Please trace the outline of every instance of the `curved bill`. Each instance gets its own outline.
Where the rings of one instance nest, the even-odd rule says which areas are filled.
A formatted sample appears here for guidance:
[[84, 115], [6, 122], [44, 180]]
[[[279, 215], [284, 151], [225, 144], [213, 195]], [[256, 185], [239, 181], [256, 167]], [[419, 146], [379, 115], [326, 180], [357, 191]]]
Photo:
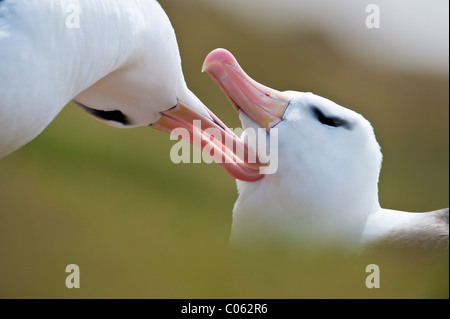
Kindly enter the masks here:
[[207, 72], [224, 93], [237, 111], [241, 110], [246, 113], [249, 117], [259, 125], [267, 130], [267, 131], [281, 121], [290, 99], [287, 95], [283, 93], [265, 86], [255, 81], [245, 73], [231, 53], [224, 49], [216, 49], [209, 53], [204, 62], [202, 70]]
[[[261, 179], [264, 175], [260, 173], [260, 167], [265, 165], [258, 161], [257, 156], [226, 126], [208, 109], [204, 107], [212, 119], [207, 118], [193, 110], [184, 104], [179, 102], [176, 106], [166, 111], [161, 112], [162, 116], [160, 120], [150, 126], [158, 130], [171, 134], [176, 134], [208, 154], [213, 160], [224, 168], [234, 178], [249, 182]], [[184, 134], [180, 134], [183, 129], [189, 132], [188, 137]]]

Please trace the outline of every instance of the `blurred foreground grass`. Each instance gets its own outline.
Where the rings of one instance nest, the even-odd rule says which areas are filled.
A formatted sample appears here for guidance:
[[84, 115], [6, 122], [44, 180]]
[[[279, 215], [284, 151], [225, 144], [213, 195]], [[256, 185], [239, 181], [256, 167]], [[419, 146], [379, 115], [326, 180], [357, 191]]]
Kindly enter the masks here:
[[[196, 164], [174, 165], [169, 158], [171, 143], [168, 136], [147, 128], [120, 130], [108, 127], [90, 118], [70, 104], [38, 138], [23, 148], [0, 161], [0, 298], [82, 298], [436, 298], [448, 298], [448, 257], [419, 261], [399, 255], [360, 258], [342, 253], [333, 248], [317, 251], [288, 247], [271, 247], [259, 252], [243, 251], [231, 253], [227, 245], [233, 205], [237, 195], [234, 181], [217, 165]], [[380, 184], [380, 199], [383, 207], [415, 211], [426, 211], [448, 206], [448, 78], [372, 68], [349, 59], [330, 47], [325, 37], [315, 34], [288, 34], [276, 38], [245, 32], [231, 18], [227, 19], [189, 2], [172, 0], [162, 2], [177, 31], [186, 79], [191, 89], [220, 117], [231, 127], [239, 126], [237, 116], [214, 84], [200, 70], [203, 59], [209, 51], [217, 47], [225, 47], [234, 53], [246, 71], [258, 81], [281, 90], [290, 89], [315, 92], [363, 114], [373, 125], [384, 154], [384, 160]], [[79, 264], [81, 271], [81, 289], [68, 290], [65, 286], [65, 266], [71, 263]], [[365, 266], [371, 262], [381, 267], [381, 288], [369, 290], [365, 286]]]

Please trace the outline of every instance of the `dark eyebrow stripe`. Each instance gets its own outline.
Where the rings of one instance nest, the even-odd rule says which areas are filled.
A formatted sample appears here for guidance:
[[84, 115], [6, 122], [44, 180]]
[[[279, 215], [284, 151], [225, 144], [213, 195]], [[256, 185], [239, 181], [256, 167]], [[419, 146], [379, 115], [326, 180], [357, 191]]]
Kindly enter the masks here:
[[338, 125], [331, 125], [329, 126], [339, 127], [343, 127], [349, 130], [353, 129], [353, 125], [348, 121], [340, 117], [330, 116], [326, 116], [318, 107], [314, 106], [311, 106], [312, 110], [314, 114], [317, 118], [323, 118], [332, 122]]
[[88, 107], [85, 105], [81, 103], [75, 101], [73, 102], [82, 108], [88, 113], [98, 118], [100, 118], [104, 120], [113, 121], [121, 123], [125, 125], [127, 125], [131, 124], [131, 122], [121, 111], [117, 110], [113, 110], [109, 111], [99, 110]]

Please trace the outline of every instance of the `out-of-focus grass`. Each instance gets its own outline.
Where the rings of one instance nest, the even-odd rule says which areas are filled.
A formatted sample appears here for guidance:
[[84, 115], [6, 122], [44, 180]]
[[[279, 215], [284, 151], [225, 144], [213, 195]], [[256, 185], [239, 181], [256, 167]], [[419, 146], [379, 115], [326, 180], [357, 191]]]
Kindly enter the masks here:
[[[403, 256], [395, 255], [361, 258], [341, 253], [333, 248], [318, 252], [292, 247], [271, 247], [259, 252], [244, 251], [230, 252], [227, 245], [233, 204], [236, 198], [235, 182], [216, 164], [172, 164], [169, 158], [171, 143], [168, 136], [147, 128], [120, 130], [108, 127], [88, 117], [74, 105], [69, 105], [38, 138], [23, 148], [0, 161], [0, 297], [17, 298], [51, 297], [218, 298], [317, 298], [448, 298], [448, 257], [418, 262]], [[384, 160], [380, 184], [380, 200], [384, 207], [407, 210], [424, 211], [448, 206], [448, 78], [370, 68], [355, 62], [335, 51], [321, 35], [295, 33], [276, 38], [246, 32], [234, 21], [212, 13], [192, 2], [161, 1], [177, 31], [186, 79], [191, 89], [220, 117], [231, 127], [240, 126], [237, 116], [216, 86], [200, 70], [203, 59], [209, 51], [217, 47], [225, 47], [235, 54], [246, 71], [258, 81], [281, 90], [290, 89], [315, 92], [363, 114], [373, 125], [384, 154]], [[68, 290], [65, 286], [65, 266], [71, 263], [79, 264], [81, 271], [81, 289]], [[381, 288], [369, 290], [365, 286], [365, 265], [375, 263], [381, 267]]]

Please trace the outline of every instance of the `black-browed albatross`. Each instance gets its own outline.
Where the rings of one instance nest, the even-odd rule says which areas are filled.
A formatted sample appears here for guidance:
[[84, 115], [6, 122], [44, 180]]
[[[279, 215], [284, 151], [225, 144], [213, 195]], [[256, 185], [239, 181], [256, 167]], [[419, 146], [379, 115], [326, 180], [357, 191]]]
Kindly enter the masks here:
[[[241, 143], [229, 129], [220, 122], [187, 87], [182, 71], [180, 56], [174, 30], [165, 12], [156, 0], [137, 1], [133, 0], [99, 0], [85, 1], [53, 0], [0, 0], [0, 159], [34, 139], [51, 122], [67, 103], [73, 101], [91, 115], [107, 124], [121, 128], [148, 126], [170, 133], [176, 128], [183, 127], [191, 133], [190, 142], [197, 143], [199, 147], [211, 144], [218, 154], [229, 160], [218, 163], [235, 177], [253, 180], [261, 178], [258, 170], [235, 157], [229, 145], [221, 145], [219, 138], [213, 141], [203, 133], [208, 128], [215, 128], [220, 131], [222, 139], [234, 140], [234, 145]], [[194, 120], [201, 120], [201, 128], [192, 126]], [[199, 139], [192, 138], [194, 134], [204, 136]]]
[[280, 239], [303, 243], [309, 246], [340, 243], [345, 247], [358, 250], [382, 244], [393, 246], [422, 249], [422, 251], [448, 252], [449, 231], [448, 224], [449, 208], [434, 212], [416, 213], [396, 211], [381, 208], [378, 199], [378, 180], [381, 167], [382, 155], [371, 124], [361, 115], [322, 97], [309, 93], [290, 91], [280, 92], [257, 83], [244, 72], [232, 54], [225, 49], [216, 49], [206, 57], [203, 68], [219, 86], [239, 113], [243, 128], [265, 128], [268, 137], [274, 129], [278, 130], [278, 171], [255, 182], [237, 181], [239, 196], [234, 206], [231, 239], [232, 243], [253, 242]]

